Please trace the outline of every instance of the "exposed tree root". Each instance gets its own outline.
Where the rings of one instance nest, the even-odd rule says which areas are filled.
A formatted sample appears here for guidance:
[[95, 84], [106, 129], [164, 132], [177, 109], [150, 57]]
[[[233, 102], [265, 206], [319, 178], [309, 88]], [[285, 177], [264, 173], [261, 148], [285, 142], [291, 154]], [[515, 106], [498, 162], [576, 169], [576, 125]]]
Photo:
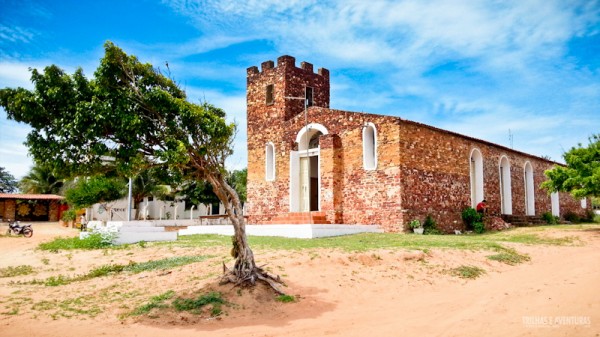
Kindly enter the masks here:
[[222, 285], [225, 284], [230, 283], [234, 284], [234, 287], [250, 287], [255, 286], [257, 281], [262, 282], [269, 286], [279, 295], [286, 295], [281, 289], [281, 286], [285, 286], [285, 283], [281, 280], [279, 276], [274, 276], [265, 271], [260, 267], [246, 268], [242, 270], [231, 270], [226, 267], [225, 263], [223, 263], [223, 275], [219, 283]]

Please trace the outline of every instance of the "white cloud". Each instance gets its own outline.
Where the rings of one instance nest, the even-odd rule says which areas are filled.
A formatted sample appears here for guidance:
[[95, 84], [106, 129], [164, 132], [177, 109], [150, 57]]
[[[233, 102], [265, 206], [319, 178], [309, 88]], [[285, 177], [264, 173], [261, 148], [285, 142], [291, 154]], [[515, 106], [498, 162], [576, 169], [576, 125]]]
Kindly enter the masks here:
[[33, 39], [36, 34], [32, 31], [26, 28], [20, 27], [19, 26], [11, 27], [7, 26], [3, 24], [0, 24], [0, 43], [4, 43], [9, 42], [13, 43], [15, 42], [30, 43]]

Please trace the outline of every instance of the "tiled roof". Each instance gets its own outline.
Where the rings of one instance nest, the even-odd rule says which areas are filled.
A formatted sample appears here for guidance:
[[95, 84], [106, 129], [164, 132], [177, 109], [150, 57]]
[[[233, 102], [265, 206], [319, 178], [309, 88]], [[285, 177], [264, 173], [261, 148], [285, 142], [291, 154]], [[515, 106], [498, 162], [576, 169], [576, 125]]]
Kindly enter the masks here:
[[37, 200], [60, 200], [65, 198], [63, 197], [58, 195], [48, 194], [16, 194], [0, 193], [0, 199], [16, 199]]

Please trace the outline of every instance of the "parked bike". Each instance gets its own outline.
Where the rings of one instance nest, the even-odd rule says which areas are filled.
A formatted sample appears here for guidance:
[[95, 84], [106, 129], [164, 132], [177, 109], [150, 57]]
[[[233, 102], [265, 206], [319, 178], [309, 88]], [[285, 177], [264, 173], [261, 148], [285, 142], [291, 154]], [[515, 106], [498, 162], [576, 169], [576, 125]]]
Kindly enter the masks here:
[[23, 225], [21, 226], [19, 221], [10, 222], [9, 220], [9, 228], [7, 231], [6, 236], [10, 236], [12, 231], [15, 235], [23, 235], [23, 236], [28, 238], [32, 236], [33, 232], [32, 225], [30, 224]]

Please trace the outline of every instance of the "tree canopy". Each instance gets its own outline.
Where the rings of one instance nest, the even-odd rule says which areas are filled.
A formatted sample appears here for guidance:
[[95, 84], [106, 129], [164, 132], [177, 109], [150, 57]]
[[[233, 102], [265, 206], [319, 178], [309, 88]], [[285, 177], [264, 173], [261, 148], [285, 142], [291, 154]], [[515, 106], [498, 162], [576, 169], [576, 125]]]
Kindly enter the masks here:
[[54, 172], [56, 171], [48, 166], [40, 165], [35, 165], [19, 182], [19, 190], [24, 193], [45, 194], [59, 194], [64, 184], [64, 179]]
[[82, 208], [89, 207], [94, 204], [117, 200], [125, 196], [127, 192], [127, 186], [123, 180], [115, 177], [111, 178], [103, 176], [96, 176], [94, 177], [79, 179], [74, 186], [66, 191], [65, 196], [68, 203], [76, 208]]
[[17, 191], [17, 182], [14, 177], [15, 176], [11, 175], [8, 171], [6, 171], [4, 167], [0, 167], [0, 193], [12, 193]]
[[572, 148], [563, 155], [567, 166], [557, 166], [544, 172], [548, 180], [542, 183], [542, 187], [547, 189], [552, 192], [560, 191], [564, 192], [568, 192], [576, 198], [581, 198], [591, 196], [600, 196], [600, 134], [590, 137], [588, 146], [584, 147], [580, 144], [576, 147]]
[[128, 55], [112, 43], [106, 42], [104, 55], [92, 79], [87, 79], [80, 68], [71, 76], [55, 65], [47, 66], [42, 73], [35, 69], [31, 70], [34, 89], [14, 88], [0, 89], [0, 105], [6, 110], [8, 118], [29, 124], [33, 129], [27, 137], [26, 143], [35, 162], [59, 169], [65, 176], [88, 175], [102, 171], [105, 158], [111, 157], [120, 176], [132, 177], [150, 167], [161, 168], [182, 180], [205, 180], [212, 185], [215, 194], [223, 204], [234, 228], [232, 255], [236, 258], [234, 269], [226, 271], [222, 281], [240, 285], [253, 285], [258, 281], [266, 282], [279, 292], [278, 281], [255, 264], [253, 253], [248, 245], [241, 201], [234, 188], [228, 184], [224, 161], [232, 152], [232, 143], [235, 132], [235, 124], [226, 122], [224, 111], [208, 103], [196, 104], [188, 102], [184, 91], [150, 64], [140, 62], [134, 55]]

